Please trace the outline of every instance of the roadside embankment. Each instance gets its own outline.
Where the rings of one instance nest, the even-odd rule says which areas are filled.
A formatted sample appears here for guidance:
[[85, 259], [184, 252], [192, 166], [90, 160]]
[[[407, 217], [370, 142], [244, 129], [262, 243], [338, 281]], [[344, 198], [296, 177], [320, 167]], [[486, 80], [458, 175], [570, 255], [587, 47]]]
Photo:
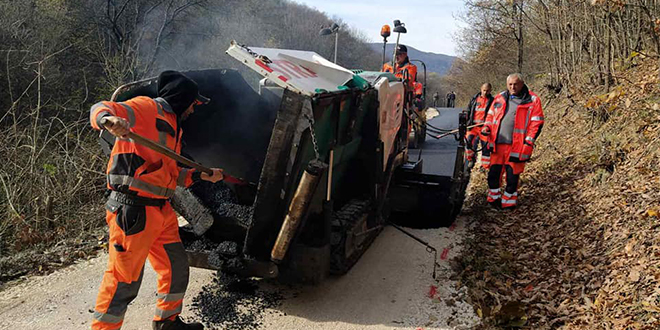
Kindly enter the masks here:
[[657, 329], [660, 325], [660, 184], [660, 98], [656, 62], [649, 60], [641, 60], [617, 75], [619, 81], [608, 91], [577, 79], [557, 95], [533, 86], [543, 100], [546, 123], [532, 160], [523, 174], [518, 208], [510, 213], [489, 208], [485, 200], [486, 189], [485, 174], [479, 173], [473, 177], [473, 188], [476, 192], [467, 203], [464, 213], [475, 221], [474, 237], [467, 244], [456, 264], [463, 284], [468, 286], [473, 305], [484, 321], [484, 329], [512, 326], [534, 329]]

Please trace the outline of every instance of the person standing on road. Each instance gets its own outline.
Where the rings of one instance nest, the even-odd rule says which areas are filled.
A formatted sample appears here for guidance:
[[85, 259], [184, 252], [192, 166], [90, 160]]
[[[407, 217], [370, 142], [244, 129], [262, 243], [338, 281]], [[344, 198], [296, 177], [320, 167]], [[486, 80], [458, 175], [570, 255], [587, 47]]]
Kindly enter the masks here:
[[448, 107], [454, 108], [455, 106], [455, 100], [456, 96], [454, 92], [455, 91], [451, 91], [450, 95], [449, 96], [449, 103]]
[[[507, 90], [497, 95], [487, 113], [486, 122], [481, 133], [487, 137], [487, 147], [491, 152], [491, 164], [488, 176], [488, 183], [489, 189], [487, 199], [489, 203], [495, 207], [500, 207], [506, 209], [514, 209], [517, 204], [519, 176], [524, 171], [525, 163], [530, 160], [536, 140], [540, 134], [544, 123], [544, 116], [540, 99], [535, 93], [531, 92], [525, 84], [521, 74], [515, 73], [507, 76]], [[504, 172], [506, 173], [506, 186], [503, 197], [500, 193], [501, 178]]]
[[186, 253], [179, 236], [177, 219], [169, 201], [177, 186], [187, 187], [200, 180], [215, 182], [223, 179], [222, 169], [213, 169], [213, 174], [209, 175], [192, 169], [180, 168], [175, 161], [125, 138], [129, 131], [158, 142], [179, 153], [181, 149], [181, 123], [193, 112], [196, 105], [208, 103], [209, 99], [199, 95], [197, 83], [178, 71], [164, 71], [158, 78], [158, 97], [154, 99], [142, 95], [123, 102], [99, 102], [91, 108], [90, 119], [92, 127], [97, 130], [106, 129], [116, 137], [107, 169], [107, 185], [111, 192], [106, 205], [106, 219], [109, 229], [109, 261], [98, 294], [92, 324], [94, 330], [120, 329], [128, 305], [137, 295], [143, 276], [145, 260], [149, 257], [150, 263], [158, 274], [156, 309], [152, 325], [154, 330], [202, 330], [204, 325], [198, 323], [185, 324], [179, 317], [189, 277], [189, 267]]
[[468, 130], [466, 134], [466, 153], [465, 153], [469, 169], [473, 168], [476, 160], [476, 154], [480, 146], [482, 151], [481, 160], [481, 165], [483, 169], [488, 169], [490, 165], [490, 153], [486, 147], [486, 137], [481, 134], [482, 126], [485, 122], [487, 109], [489, 109], [494, 99], [491, 94], [492, 86], [490, 83], [484, 83], [481, 87], [480, 92], [474, 95], [467, 108], [468, 116], [468, 126], [479, 125]]

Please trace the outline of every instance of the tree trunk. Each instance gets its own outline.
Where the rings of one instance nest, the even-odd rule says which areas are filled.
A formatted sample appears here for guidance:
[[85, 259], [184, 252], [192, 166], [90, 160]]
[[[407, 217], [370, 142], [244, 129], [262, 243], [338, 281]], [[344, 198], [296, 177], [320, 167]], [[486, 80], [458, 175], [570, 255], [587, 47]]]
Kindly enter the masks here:
[[609, 91], [611, 86], [612, 80], [612, 74], [611, 70], [612, 66], [612, 43], [611, 20], [611, 13], [607, 10], [605, 24], [606, 36], [606, 64], [605, 62], [606, 82], [605, 81], [606, 91], [610, 92]]
[[517, 40], [518, 42], [518, 72], [522, 74], [523, 72], [523, 49], [524, 45], [523, 32], [523, 0], [514, 3], [514, 13], [517, 5], [517, 13], [516, 11], [517, 16], [517, 20], [518, 36]]

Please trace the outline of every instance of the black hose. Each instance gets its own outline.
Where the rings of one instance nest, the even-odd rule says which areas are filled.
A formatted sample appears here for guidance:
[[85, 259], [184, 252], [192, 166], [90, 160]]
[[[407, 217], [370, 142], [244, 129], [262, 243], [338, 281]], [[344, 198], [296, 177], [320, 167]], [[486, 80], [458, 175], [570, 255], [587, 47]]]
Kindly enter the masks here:
[[424, 124], [427, 126], [427, 130], [429, 126], [430, 127], [438, 131], [445, 133], [455, 130], [456, 129], [444, 129], [436, 127], [432, 125], [427, 122]]
[[438, 136], [431, 134], [427, 132], [426, 134], [431, 137], [436, 139], [440, 139], [449, 136], [454, 136], [454, 137], [457, 141], [461, 138], [458, 137], [458, 132], [451, 134], [449, 134], [439, 138]]
[[435, 133], [441, 134], [451, 132], [451, 130], [449, 131], [442, 131], [431, 128], [427, 126], [426, 128], [428, 132], [429, 131]]
[[[453, 131], [455, 129], [444, 129], [436, 127], [432, 125], [425, 120], [423, 123], [424, 126], [426, 126], [427, 130], [431, 130], [435, 131], [439, 133], [445, 133]], [[417, 117], [421, 117], [420, 116], [417, 112], [418, 111], [413, 110], [412, 113], [414, 113]]]

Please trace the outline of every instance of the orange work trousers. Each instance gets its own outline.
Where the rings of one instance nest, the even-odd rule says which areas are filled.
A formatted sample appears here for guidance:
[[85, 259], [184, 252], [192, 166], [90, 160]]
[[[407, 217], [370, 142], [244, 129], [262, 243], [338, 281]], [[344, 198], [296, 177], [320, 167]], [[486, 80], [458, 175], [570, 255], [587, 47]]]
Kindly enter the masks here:
[[156, 309], [154, 320], [173, 319], [181, 312], [183, 299], [189, 279], [189, 270], [187, 256], [179, 236], [177, 219], [174, 211], [168, 202], [161, 206], [138, 206], [121, 204], [111, 199], [106, 205], [106, 219], [109, 229], [109, 261], [98, 294], [91, 329], [98, 330], [117, 329], [121, 327], [128, 304], [137, 296], [144, 272], [144, 266], [147, 256], [158, 276]]
[[[510, 162], [509, 159], [511, 148], [511, 144], [497, 144], [495, 152], [491, 153], [491, 161], [490, 170], [488, 176], [488, 184], [489, 188], [487, 198], [487, 202], [494, 202], [501, 198], [502, 208], [516, 207], [518, 198], [518, 192], [519, 178], [525, 167], [525, 163]], [[501, 195], [500, 188], [502, 177], [506, 172], [506, 187], [503, 195]]]

